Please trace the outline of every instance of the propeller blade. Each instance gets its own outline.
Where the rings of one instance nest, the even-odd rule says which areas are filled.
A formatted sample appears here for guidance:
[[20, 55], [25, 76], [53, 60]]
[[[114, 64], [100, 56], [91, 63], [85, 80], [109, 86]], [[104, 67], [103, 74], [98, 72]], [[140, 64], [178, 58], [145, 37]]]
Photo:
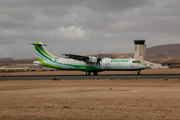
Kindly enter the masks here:
[[97, 66], [99, 65], [100, 68], [100, 60], [101, 61], [103, 60], [100, 58], [102, 54], [103, 53], [99, 54], [99, 50], [98, 52], [97, 59], [96, 67]]
[[97, 58], [97, 66], [98, 64], [100, 68], [100, 61], [102, 61], [102, 59], [101, 58]]

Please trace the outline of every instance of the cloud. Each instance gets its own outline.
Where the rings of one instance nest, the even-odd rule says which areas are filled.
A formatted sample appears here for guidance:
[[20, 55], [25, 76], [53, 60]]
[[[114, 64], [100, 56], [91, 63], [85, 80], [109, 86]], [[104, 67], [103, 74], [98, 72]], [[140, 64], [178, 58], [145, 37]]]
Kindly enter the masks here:
[[63, 53], [88, 54], [97, 53], [97, 51], [113, 53], [114, 52], [126, 53], [133, 52], [133, 40], [137, 38], [144, 38], [149, 47], [160, 44], [179, 43], [180, 22], [180, 10], [179, 6], [180, 4], [179, 0], [124, 0], [126, 1], [118, 0], [50, 0], [0, 0], [0, 39], [1, 57], [12, 57], [16, 59], [21, 58], [28, 58], [35, 57], [35, 52], [33, 47], [27, 46], [28, 43], [34, 41], [40, 41], [49, 45], [47, 49], [56, 55], [60, 55]]

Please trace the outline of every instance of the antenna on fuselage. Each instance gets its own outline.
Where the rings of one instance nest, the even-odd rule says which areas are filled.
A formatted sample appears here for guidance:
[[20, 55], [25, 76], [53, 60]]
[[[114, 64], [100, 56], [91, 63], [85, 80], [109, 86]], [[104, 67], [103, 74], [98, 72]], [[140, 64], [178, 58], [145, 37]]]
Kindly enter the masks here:
[[115, 55], [114, 54], [116, 53], [112, 53], [111, 55], [111, 59], [116, 59]]

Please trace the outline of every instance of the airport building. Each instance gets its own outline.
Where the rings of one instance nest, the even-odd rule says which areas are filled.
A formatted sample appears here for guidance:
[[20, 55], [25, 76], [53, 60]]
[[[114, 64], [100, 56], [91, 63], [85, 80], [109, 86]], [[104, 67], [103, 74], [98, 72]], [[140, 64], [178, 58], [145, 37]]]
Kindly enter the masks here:
[[163, 66], [159, 63], [154, 63], [146, 60], [146, 47], [147, 47], [145, 43], [145, 40], [134, 40], [134, 59], [137, 59], [141, 61], [141, 63], [145, 64], [148, 68], [156, 69], [161, 68], [169, 68], [167, 66]]

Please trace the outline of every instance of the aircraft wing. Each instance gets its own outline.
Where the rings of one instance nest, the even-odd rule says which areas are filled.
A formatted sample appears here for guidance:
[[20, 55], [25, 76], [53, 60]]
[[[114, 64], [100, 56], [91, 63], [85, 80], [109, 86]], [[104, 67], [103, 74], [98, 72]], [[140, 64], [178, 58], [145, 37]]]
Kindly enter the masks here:
[[78, 55], [70, 54], [62, 54], [68, 57], [69, 58], [70, 58], [81, 61], [86, 61], [90, 59], [89, 57], [85, 56]]

